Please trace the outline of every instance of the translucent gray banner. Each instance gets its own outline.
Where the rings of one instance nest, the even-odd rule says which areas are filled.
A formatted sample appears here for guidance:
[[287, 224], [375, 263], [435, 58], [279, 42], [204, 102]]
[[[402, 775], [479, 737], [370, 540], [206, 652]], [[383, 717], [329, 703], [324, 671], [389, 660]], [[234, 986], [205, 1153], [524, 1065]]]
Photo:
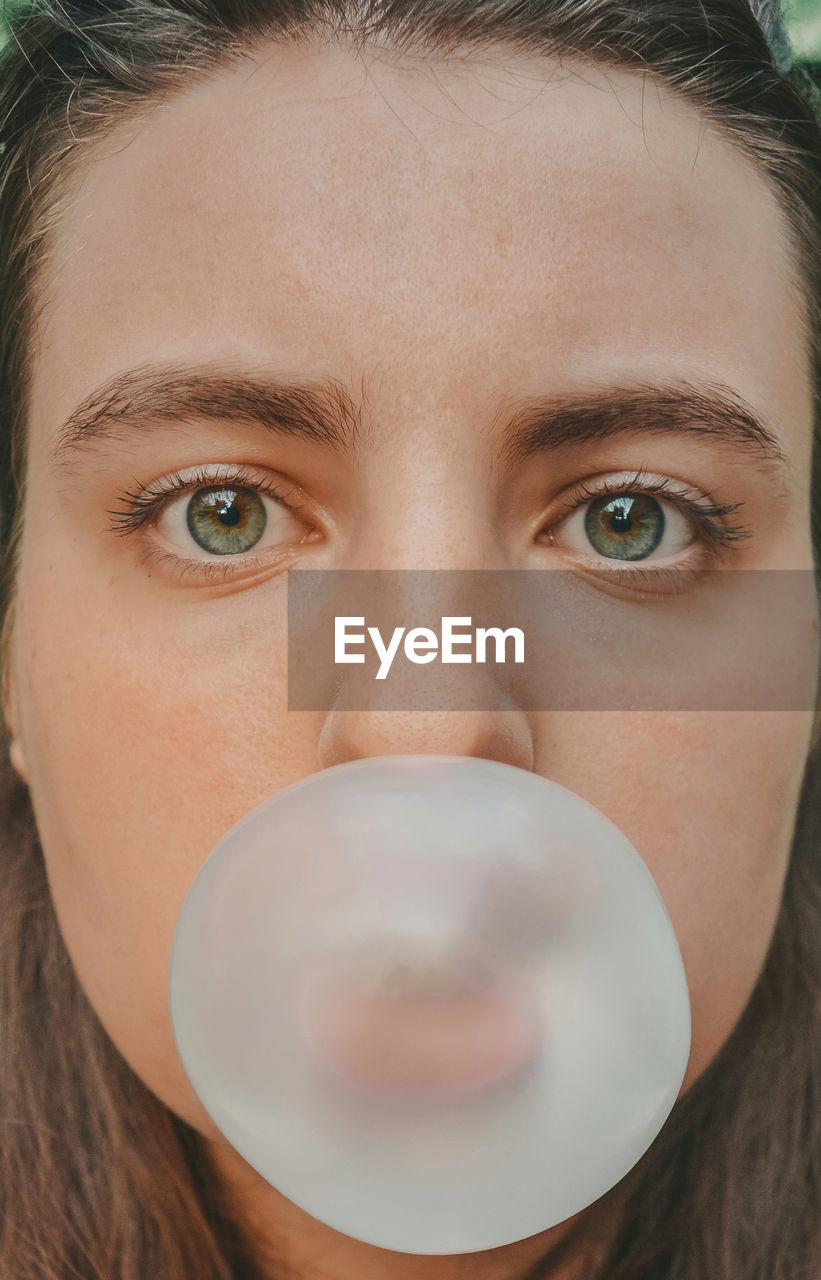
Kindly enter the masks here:
[[519, 708], [525, 710], [811, 710], [815, 704], [818, 675], [819, 577], [813, 570], [616, 569], [583, 572], [576, 570], [379, 571], [335, 570], [291, 571], [288, 576], [288, 705], [290, 710], [470, 710]]

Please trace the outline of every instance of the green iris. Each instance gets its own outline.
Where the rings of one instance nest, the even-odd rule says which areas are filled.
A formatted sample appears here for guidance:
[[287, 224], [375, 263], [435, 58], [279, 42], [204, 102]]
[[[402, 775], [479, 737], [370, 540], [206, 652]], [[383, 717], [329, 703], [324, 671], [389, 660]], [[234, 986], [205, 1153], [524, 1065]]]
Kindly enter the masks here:
[[265, 529], [267, 517], [264, 504], [258, 495], [248, 490], [220, 487], [200, 490], [191, 498], [186, 511], [187, 527], [195, 541], [204, 549], [213, 554], [226, 555], [246, 552], [260, 540]]
[[593, 548], [604, 557], [625, 560], [637, 560], [647, 557], [660, 543], [665, 529], [664, 513], [659, 503], [651, 495], [619, 494], [615, 495], [601, 495], [589, 504], [585, 517], [585, 531]]

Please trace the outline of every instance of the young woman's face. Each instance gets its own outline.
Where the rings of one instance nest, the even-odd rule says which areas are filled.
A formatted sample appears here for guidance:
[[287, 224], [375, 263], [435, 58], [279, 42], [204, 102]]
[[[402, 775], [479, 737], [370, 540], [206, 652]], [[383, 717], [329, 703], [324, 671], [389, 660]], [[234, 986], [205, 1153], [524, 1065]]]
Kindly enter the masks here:
[[[287, 568], [531, 569], [614, 562], [584, 531], [584, 491], [641, 471], [667, 481], [665, 537], [649, 558], [671, 565], [774, 569], [810, 567], [809, 484], [812, 412], [810, 373], [781, 215], [759, 172], [672, 95], [635, 75], [488, 54], [451, 65], [403, 68], [337, 51], [276, 49], [218, 76], [132, 122], [90, 154], [58, 220], [32, 374], [28, 487], [7, 709], [17, 766], [29, 781], [61, 929], [83, 984], [106, 1029], [136, 1072], [175, 1111], [219, 1142], [184, 1075], [172, 1039], [165, 993], [172, 931], [186, 891], [214, 843], [241, 815], [280, 787], [338, 762], [389, 752], [443, 752], [490, 757], [557, 780], [601, 808], [633, 841], [658, 882], [680, 942], [692, 996], [694, 1035], [688, 1085], [725, 1042], [759, 975], [779, 904], [811, 722], [804, 712], [288, 712], [285, 682]], [[549, 402], [686, 382], [739, 395], [775, 440], [781, 460], [726, 434], [620, 417], [618, 431], [594, 440], [550, 441]], [[277, 384], [323, 383], [327, 430], [291, 432], [270, 401]], [[518, 460], [505, 451], [505, 431], [518, 402], [543, 396], [549, 421], [540, 450]], [[209, 514], [207, 488], [240, 469], [249, 489], [238, 534]], [[741, 504], [742, 539], [714, 546], [685, 503]], [[187, 488], [147, 505], [177, 472]]]

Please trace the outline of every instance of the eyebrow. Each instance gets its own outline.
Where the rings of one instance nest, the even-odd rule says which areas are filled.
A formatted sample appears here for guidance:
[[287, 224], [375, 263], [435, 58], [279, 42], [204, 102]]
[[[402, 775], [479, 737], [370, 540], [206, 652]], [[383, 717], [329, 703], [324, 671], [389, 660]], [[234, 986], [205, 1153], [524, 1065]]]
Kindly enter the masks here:
[[251, 375], [226, 373], [212, 369], [147, 365], [115, 375], [90, 394], [77, 406], [58, 432], [53, 454], [55, 465], [67, 463], [72, 455], [94, 442], [121, 442], [137, 433], [146, 433], [153, 428], [197, 420], [228, 421], [261, 429], [283, 436], [308, 440], [338, 450], [353, 449], [360, 434], [360, 412], [342, 383], [332, 378], [311, 382], [289, 382]]
[[[253, 374], [229, 373], [214, 368], [147, 365], [115, 375], [84, 399], [60, 428], [54, 450], [55, 465], [62, 465], [91, 442], [124, 440], [157, 427], [196, 420], [231, 421], [287, 437], [304, 439], [341, 451], [354, 451], [361, 438], [361, 409], [341, 382], [332, 378], [308, 382], [287, 382]], [[509, 402], [499, 412], [504, 441], [503, 454], [508, 464], [524, 461], [535, 454], [602, 441], [624, 435], [664, 435], [688, 433], [711, 438], [721, 445], [755, 454], [781, 478], [790, 466], [775, 436], [737, 393], [719, 382], [658, 384], [639, 381], [558, 396], [534, 396]]]
[[524, 460], [538, 453], [581, 443], [592, 443], [627, 434], [655, 435], [690, 434], [709, 437], [721, 445], [758, 456], [774, 474], [782, 477], [791, 469], [777, 437], [734, 389], [718, 382], [692, 383], [684, 381], [659, 385], [639, 382], [631, 386], [605, 387], [581, 396], [574, 394], [551, 398], [533, 397], [517, 401], [515, 411], [507, 417], [505, 457], [509, 464]]

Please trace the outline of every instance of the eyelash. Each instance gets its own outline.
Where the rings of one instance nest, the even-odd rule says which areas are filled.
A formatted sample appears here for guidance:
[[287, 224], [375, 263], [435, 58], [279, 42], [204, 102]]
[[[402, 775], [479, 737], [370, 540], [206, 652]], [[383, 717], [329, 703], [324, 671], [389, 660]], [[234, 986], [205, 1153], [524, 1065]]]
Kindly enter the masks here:
[[[628, 478], [605, 480], [593, 488], [589, 482], [582, 482], [573, 492], [571, 500], [561, 504], [567, 507], [568, 514], [596, 498], [609, 495], [639, 493], [664, 497], [694, 523], [709, 553], [717, 554], [720, 548], [746, 540], [751, 536], [750, 527], [740, 524], [727, 524], [727, 517], [743, 506], [743, 502], [716, 504], [709, 493], [689, 487], [683, 487], [666, 478], [650, 480], [646, 469], [640, 469]], [[643, 572], [637, 568], [631, 568], [630, 572]]]
[[298, 506], [288, 501], [283, 491], [279, 489], [269, 480], [261, 480], [243, 467], [238, 466], [228, 471], [215, 474], [200, 470], [186, 476], [176, 471], [154, 486], [142, 487], [136, 492], [125, 491], [116, 499], [129, 509], [125, 512], [110, 511], [106, 513], [114, 517], [110, 527], [119, 535], [127, 535], [145, 526], [171, 498], [187, 491], [195, 492], [201, 489], [225, 486], [232, 486], [266, 494], [294, 514], [299, 510]]
[[[570, 513], [590, 501], [609, 494], [641, 493], [664, 497], [693, 521], [708, 554], [717, 556], [721, 548], [747, 539], [752, 532], [746, 526], [727, 523], [727, 518], [744, 503], [714, 504], [709, 493], [691, 488], [683, 488], [666, 478], [650, 480], [646, 469], [641, 469], [628, 478], [605, 480], [600, 483], [583, 482], [574, 490], [571, 499], [561, 503]], [[263, 493], [292, 514], [298, 514], [300, 506], [288, 500], [286, 493], [268, 478], [264, 479], [241, 465], [217, 473], [199, 469], [184, 475], [177, 471], [151, 486], [138, 485], [137, 491], [125, 491], [116, 498], [127, 510], [109, 510], [110, 528], [119, 536], [131, 535], [148, 525], [171, 499], [181, 494], [219, 486], [236, 486], [257, 493]], [[231, 571], [230, 563], [188, 560], [153, 548], [151, 555], [177, 569], [180, 574], [193, 570], [206, 579], [221, 574], [223, 582]], [[631, 575], [664, 572], [634, 565], [629, 570]]]

